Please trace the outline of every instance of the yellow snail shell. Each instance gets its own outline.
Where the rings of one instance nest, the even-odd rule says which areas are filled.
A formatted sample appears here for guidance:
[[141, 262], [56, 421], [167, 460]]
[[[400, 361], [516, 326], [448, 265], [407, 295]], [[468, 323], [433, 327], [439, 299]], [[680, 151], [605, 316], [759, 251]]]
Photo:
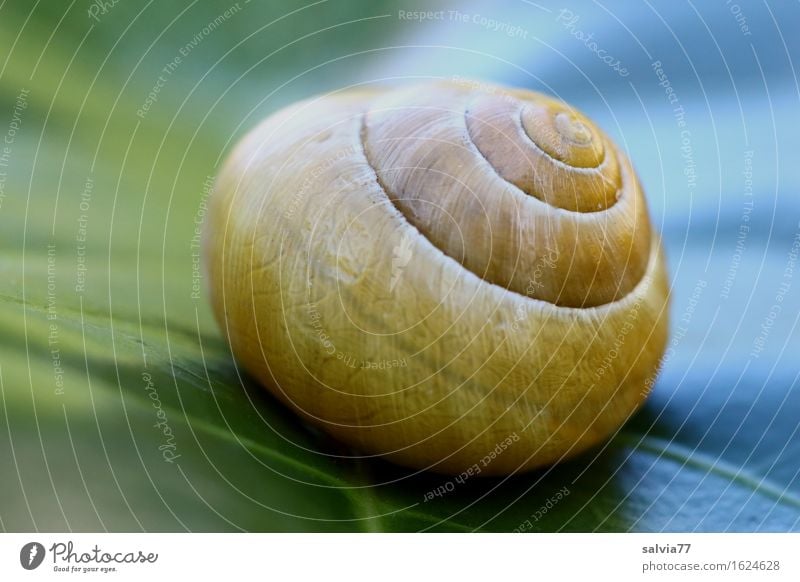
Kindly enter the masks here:
[[668, 283], [660, 240], [650, 223], [643, 193], [628, 159], [590, 120], [564, 103], [531, 91], [493, 87], [479, 91], [464, 83], [442, 82], [407, 87], [345, 90], [297, 103], [269, 117], [239, 143], [218, 178], [205, 235], [206, 260], [213, 308], [238, 360], [277, 397], [307, 420], [368, 455], [380, 455], [406, 466], [454, 475], [476, 467], [481, 475], [509, 474], [556, 462], [597, 444], [617, 430], [644, 401], [664, 350], [667, 335]]

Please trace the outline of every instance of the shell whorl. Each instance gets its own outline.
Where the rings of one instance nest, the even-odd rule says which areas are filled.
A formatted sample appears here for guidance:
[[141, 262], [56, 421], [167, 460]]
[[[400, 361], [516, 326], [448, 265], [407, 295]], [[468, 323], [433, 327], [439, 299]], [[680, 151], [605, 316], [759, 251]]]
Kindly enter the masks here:
[[365, 152], [386, 193], [408, 220], [438, 248], [484, 280], [518, 293], [563, 306], [587, 307], [605, 304], [624, 296], [637, 284], [646, 270], [651, 236], [649, 221], [638, 183], [628, 161], [593, 123], [566, 105], [536, 93], [523, 91], [474, 92], [454, 84], [441, 84], [435, 92], [413, 88], [393, 92], [372, 101], [364, 116], [362, 135]]
[[668, 283], [658, 235], [651, 229], [643, 194], [628, 160], [593, 123], [567, 105], [533, 92], [495, 87], [479, 92], [462, 83], [437, 83], [404, 88], [347, 90], [297, 103], [267, 118], [236, 146], [218, 177], [205, 231], [205, 256], [213, 308], [238, 360], [277, 397], [306, 419], [360, 450], [412, 467], [456, 474], [479, 462], [502, 442], [514, 442], [480, 474], [508, 474], [557, 461], [594, 445], [616, 430], [642, 402], [663, 354], [667, 332]]

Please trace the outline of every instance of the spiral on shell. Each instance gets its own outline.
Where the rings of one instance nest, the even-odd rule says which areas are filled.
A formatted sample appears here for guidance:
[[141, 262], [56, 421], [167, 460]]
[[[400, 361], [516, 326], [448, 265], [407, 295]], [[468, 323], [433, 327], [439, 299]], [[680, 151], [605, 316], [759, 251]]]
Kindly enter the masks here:
[[456, 474], [476, 465], [483, 475], [514, 473], [561, 460], [600, 442], [618, 429], [643, 401], [657, 371], [667, 336], [668, 284], [659, 238], [651, 227], [643, 192], [628, 159], [590, 120], [568, 105], [535, 92], [497, 87], [479, 90], [466, 83], [443, 82], [396, 88], [351, 89], [299, 102], [269, 117], [238, 144], [218, 178], [205, 235], [206, 258], [213, 308], [237, 358], [278, 398], [309, 421], [366, 455], [381, 455], [409, 467]]

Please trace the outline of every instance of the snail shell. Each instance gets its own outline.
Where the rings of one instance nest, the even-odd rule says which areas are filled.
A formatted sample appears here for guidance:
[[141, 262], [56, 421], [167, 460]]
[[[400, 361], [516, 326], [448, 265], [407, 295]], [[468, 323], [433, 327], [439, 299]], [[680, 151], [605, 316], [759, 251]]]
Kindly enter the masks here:
[[360, 450], [414, 468], [456, 474], [476, 466], [481, 475], [508, 474], [559, 461], [600, 442], [618, 429], [643, 402], [664, 350], [667, 334], [668, 284], [660, 240], [651, 227], [643, 193], [628, 159], [592, 122], [568, 105], [534, 92], [496, 87], [478, 91], [466, 83], [441, 82], [407, 87], [346, 90], [297, 103], [269, 117], [239, 143], [218, 178], [205, 235], [206, 260], [213, 308], [238, 360], [278, 398], [309, 421]]

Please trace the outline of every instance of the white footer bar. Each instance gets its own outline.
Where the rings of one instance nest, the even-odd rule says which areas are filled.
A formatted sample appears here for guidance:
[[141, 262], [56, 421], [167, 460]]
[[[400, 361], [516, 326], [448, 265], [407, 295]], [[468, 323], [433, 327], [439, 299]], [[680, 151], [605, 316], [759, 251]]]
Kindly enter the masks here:
[[800, 580], [800, 534], [1, 534], [0, 539], [0, 580], [137, 580], [199, 575], [204, 580], [216, 577], [237, 580], [257, 574], [260, 580], [388, 581], [469, 580], [641, 580], [742, 580], [765, 581]]

